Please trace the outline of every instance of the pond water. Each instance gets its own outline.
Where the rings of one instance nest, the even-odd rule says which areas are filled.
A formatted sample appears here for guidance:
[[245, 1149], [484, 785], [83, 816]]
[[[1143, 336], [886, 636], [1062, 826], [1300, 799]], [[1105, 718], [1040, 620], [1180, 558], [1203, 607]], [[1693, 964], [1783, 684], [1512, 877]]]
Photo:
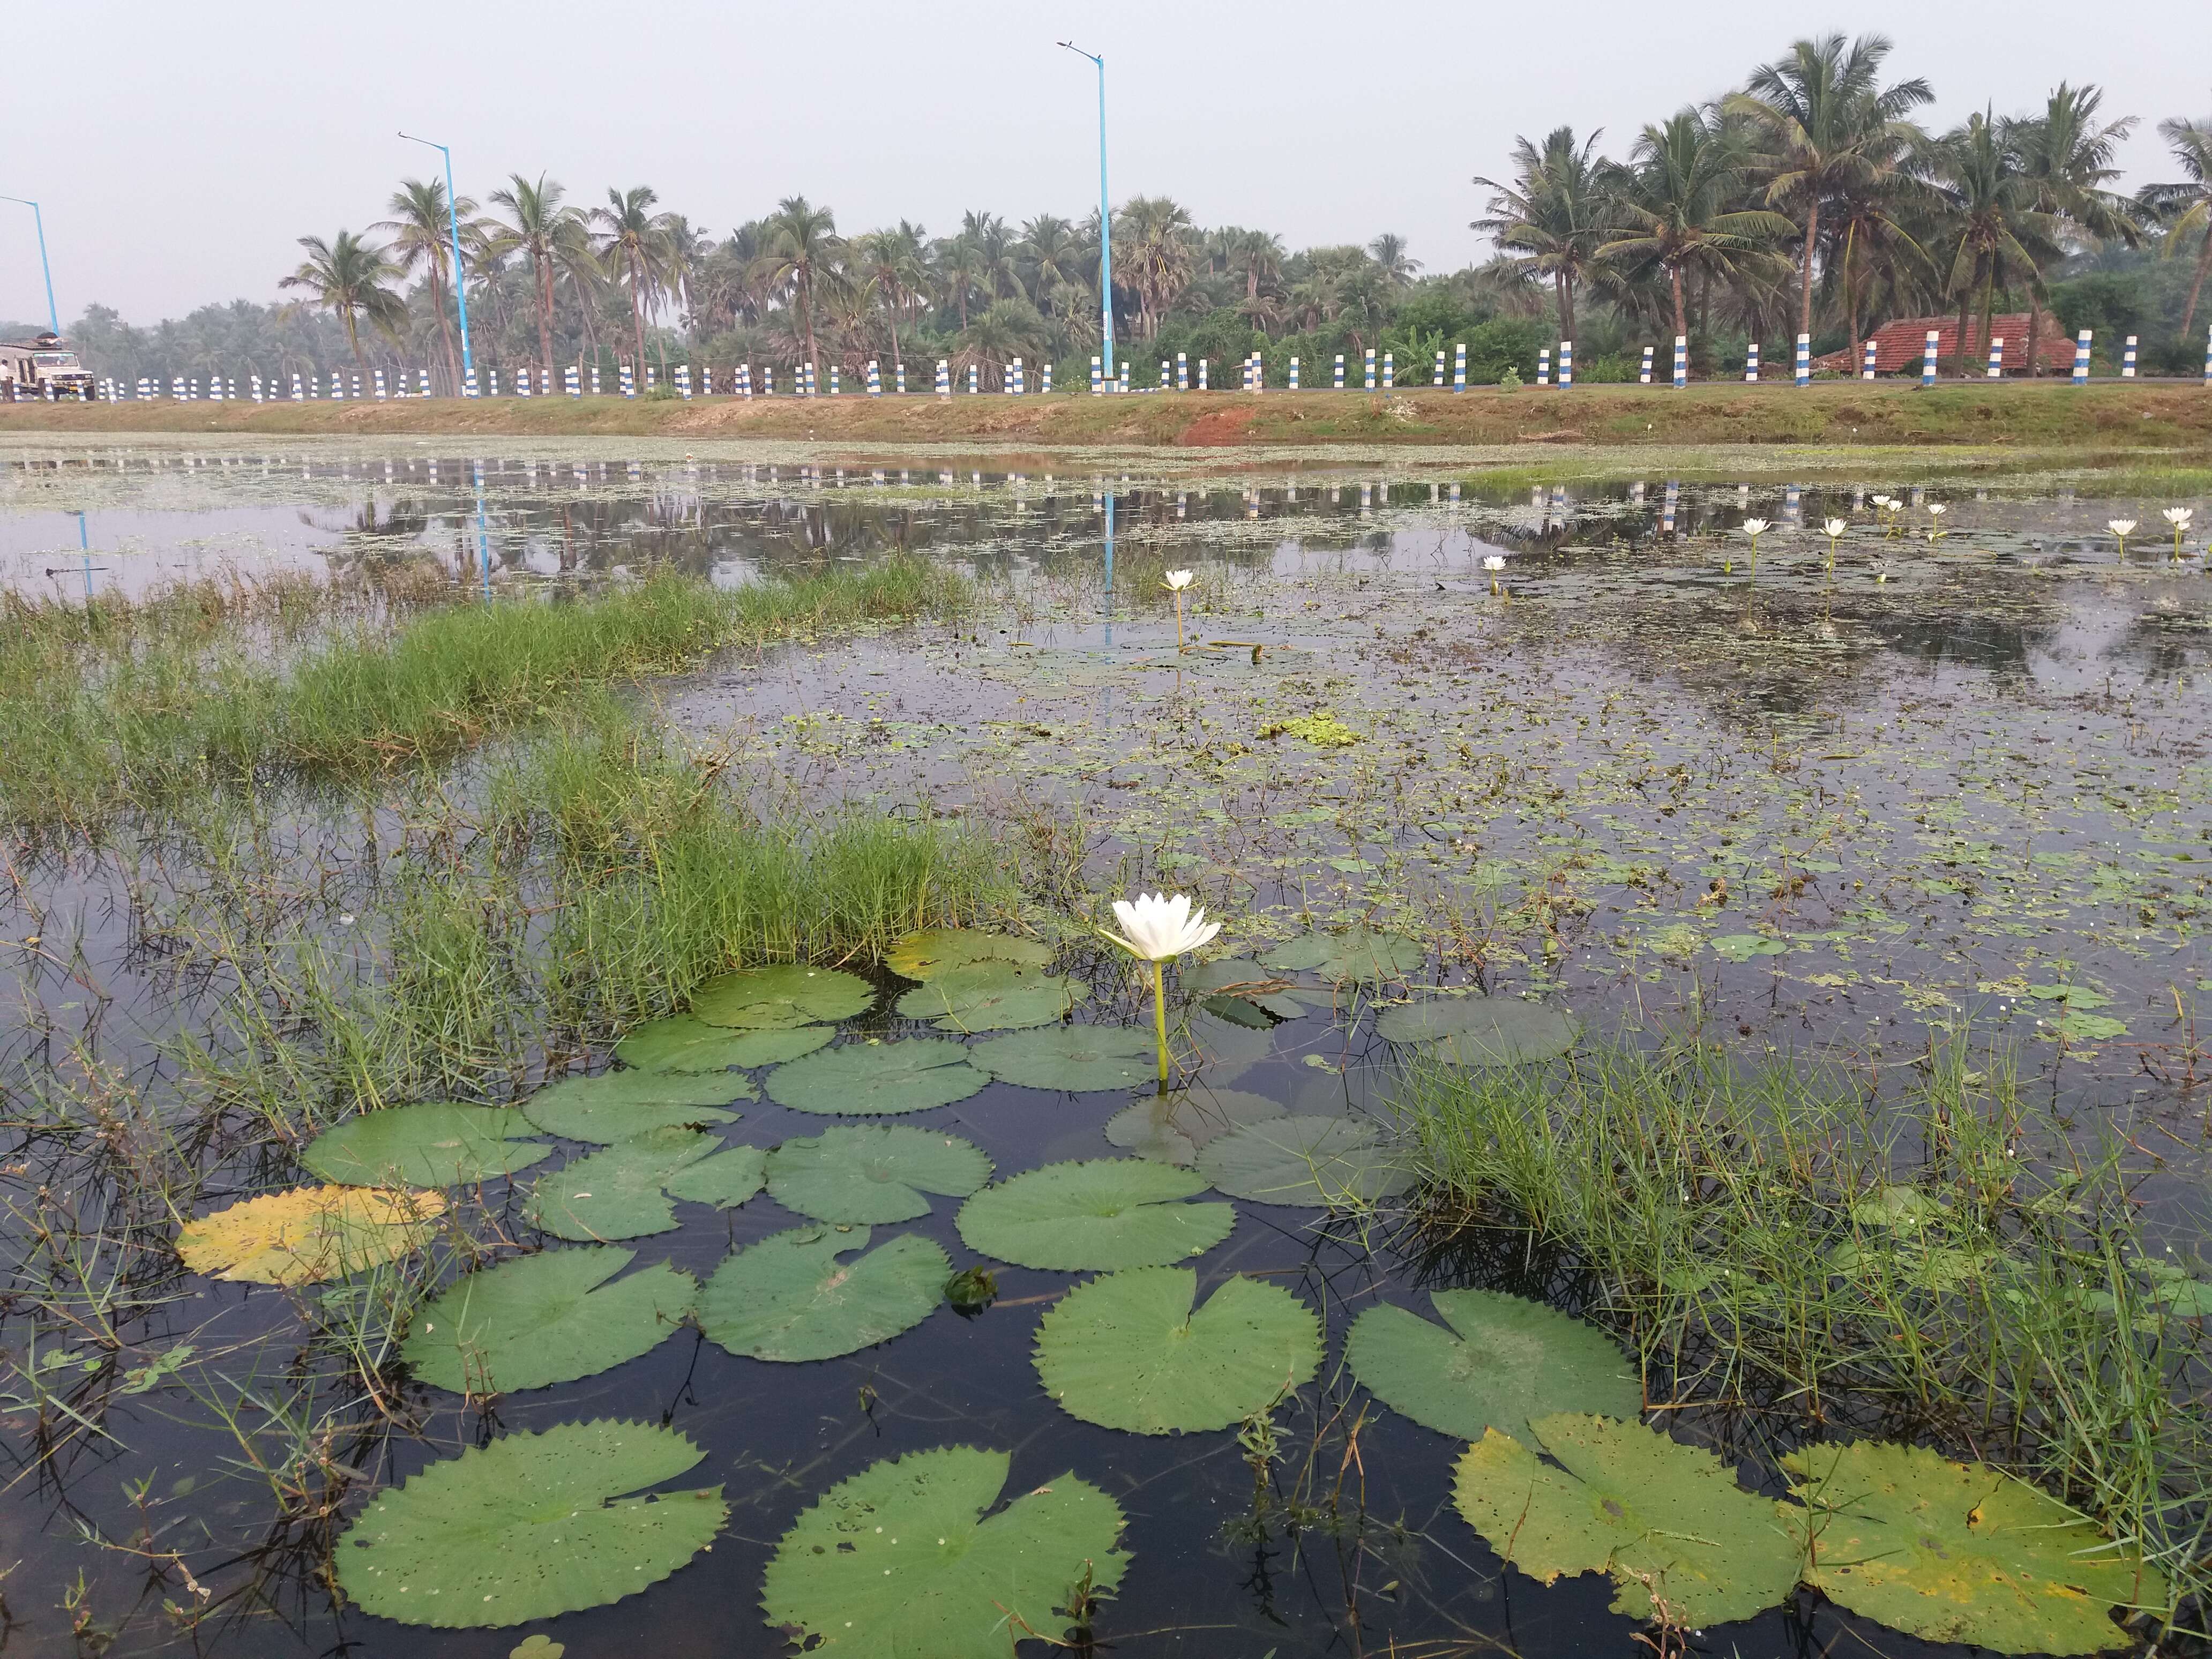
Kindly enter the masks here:
[[[648, 691], [665, 719], [763, 807], [860, 802], [1050, 838], [1091, 892], [1164, 886], [1202, 894], [1241, 956], [1317, 929], [1375, 927], [1419, 943], [1404, 983], [1538, 999], [1629, 1038], [1695, 1024], [1751, 1056], [1819, 1056], [1881, 1083], [1949, 1041], [2002, 1050], [2078, 1143], [2132, 1141], [2155, 1237], [2197, 1260], [2207, 1222], [2199, 1012], [2212, 985], [2200, 927], [2212, 893], [2212, 583], [2202, 550], [2212, 503], [2100, 496], [2094, 483], [1917, 477], [1892, 529], [1866, 502], [1894, 480], [1536, 483], [1340, 467], [1226, 478], [1033, 471], [676, 455], [457, 459], [386, 452], [116, 451], [16, 461], [0, 502], [0, 587], [57, 599], [199, 577], [435, 562], [456, 584], [592, 583], [667, 563], [732, 584], [903, 550], [956, 562], [992, 596], [970, 620], [726, 659]], [[643, 1595], [543, 1626], [573, 1655], [781, 1653], [758, 1603], [775, 1542], [820, 1492], [880, 1458], [957, 1443], [1011, 1452], [1010, 1496], [1075, 1472], [1121, 1505], [1132, 1561], [1097, 1631], [1118, 1654], [1628, 1653], [1633, 1628], [1593, 1577], [1544, 1588], [1509, 1571], [1450, 1507], [1451, 1441], [1390, 1412], [1373, 1411], [1356, 1438], [1358, 1498], [1299, 1531], [1240, 1532], [1253, 1481], [1233, 1434], [1141, 1437], [1079, 1421], [1044, 1398], [1031, 1358], [1042, 1315], [1079, 1276], [1000, 1266], [996, 1304], [967, 1318], [944, 1307], [883, 1346], [798, 1367], [737, 1357], [686, 1327], [638, 1359], [476, 1413], [427, 1385], [354, 1413], [338, 1457], [385, 1483], [504, 1431], [608, 1416], [674, 1425], [706, 1452], [682, 1486], [721, 1483], [732, 1519], [713, 1549]], [[82, 1281], [127, 1280], [119, 1352], [35, 1313], [21, 1270], [5, 1346], [70, 1407], [40, 1419], [12, 1375], [0, 1586], [25, 1651], [504, 1656], [525, 1634], [410, 1628], [332, 1605], [310, 1526], [266, 1539], [271, 1492], [221, 1424], [143, 1369], [187, 1341], [255, 1420], [306, 1360], [294, 1305], [276, 1291], [188, 1274], [165, 1251], [177, 1218], [89, 1173], [69, 1138], [15, 1129], [11, 1255], [35, 1255], [55, 1214], [86, 1237]], [[105, 1090], [161, 1097], [160, 1042], [207, 1026], [230, 979], [173, 952], [162, 908], [203, 873], [151, 839], [13, 860], [0, 940], [16, 990], [0, 1026], [11, 1097], [95, 1059]], [[1328, 1357], [1285, 1429], [1285, 1484], [1340, 1491], [1362, 1394], [1337, 1360], [1353, 1316], [1455, 1283], [1556, 1295], [1515, 1264], [1440, 1262], [1389, 1226], [1237, 1199], [1234, 1232], [1197, 1261], [1202, 1285], [1261, 1274], [1322, 1316]], [[1189, 1005], [1179, 1042], [1194, 1095], [1349, 1118], [1387, 1109], [1393, 1067], [1367, 1005], [1304, 973], [1308, 1012], [1260, 1029]], [[997, 1082], [911, 1120], [981, 1146], [1000, 1176], [1122, 1152], [1131, 1091], [1068, 1094]], [[368, 843], [356, 808], [292, 803], [270, 908], [344, 946]], [[1948, 1653], [1804, 1599], [1692, 1644], [1715, 1654]], [[632, 1243], [705, 1279], [730, 1252], [802, 1222], [766, 1194]], [[289, 1150], [212, 1144], [198, 1211], [295, 1180]], [[1146, 998], [1109, 956], [1079, 947], [1060, 966], [1094, 988], [1078, 1021], [1146, 1027]], [[767, 1148], [842, 1121], [749, 1099], [721, 1139]], [[161, 1607], [194, 1595], [143, 1552], [179, 1552], [228, 1601], [191, 1634]], [[846, 1041], [936, 1034], [890, 1010], [909, 983], [887, 973]], [[533, 1170], [483, 1192], [483, 1231], [525, 1241]], [[943, 1196], [910, 1224], [960, 1266], [975, 1262]], [[2157, 532], [2166, 505], [2197, 508], [2186, 557]], [[1181, 649], [1163, 573], [1191, 568]], [[2142, 522], [2124, 552], [2103, 526]]]

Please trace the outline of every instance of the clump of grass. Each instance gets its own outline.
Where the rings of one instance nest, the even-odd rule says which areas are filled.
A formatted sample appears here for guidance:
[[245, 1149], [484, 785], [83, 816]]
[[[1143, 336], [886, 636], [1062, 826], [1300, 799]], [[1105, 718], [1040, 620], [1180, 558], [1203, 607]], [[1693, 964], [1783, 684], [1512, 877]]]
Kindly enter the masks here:
[[2149, 1250], [2117, 1157], [2079, 1161], [2054, 1139], [2042, 1164], [2021, 1155], [2034, 1127], [2001, 1056], [1974, 1073], [1959, 1042], [1935, 1052], [1910, 1098], [1884, 1102], [1845, 1078], [1780, 1063], [1747, 1072], [1702, 1042], [1650, 1053], [1618, 1047], [1577, 1057], [1571, 1070], [1420, 1068], [1400, 1097], [1421, 1152], [1428, 1224], [1437, 1239], [1491, 1255], [1493, 1268], [1579, 1305], [1636, 1349], [1654, 1407], [1738, 1413], [1783, 1443], [1838, 1429], [1920, 1440], [2009, 1466], [2051, 1487], [2144, 1550], [2191, 1601], [2212, 1589], [2202, 1530], [2212, 1480], [2212, 1436], [2188, 1401], [2205, 1386], [2199, 1334], [2173, 1294], [2185, 1274]]

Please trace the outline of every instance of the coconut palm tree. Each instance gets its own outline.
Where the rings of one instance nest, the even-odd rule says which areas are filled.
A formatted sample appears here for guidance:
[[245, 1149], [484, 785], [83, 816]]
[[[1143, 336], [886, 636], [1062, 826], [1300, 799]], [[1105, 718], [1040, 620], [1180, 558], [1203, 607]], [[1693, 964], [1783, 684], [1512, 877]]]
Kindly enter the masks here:
[[1241, 272], [1245, 281], [1245, 301], [1248, 309], [1257, 309], [1263, 284], [1272, 284], [1280, 279], [1285, 253], [1280, 236], [1260, 230], [1243, 230], [1236, 233], [1227, 251], [1230, 269]]
[[466, 217], [470, 233], [478, 233], [475, 219], [478, 205], [471, 198], [457, 198], [449, 215], [443, 181], [406, 179], [389, 199], [386, 210], [395, 216], [371, 226], [372, 230], [392, 234], [392, 260], [401, 272], [411, 274], [417, 264], [427, 264], [433, 303], [453, 388], [461, 385], [461, 370], [447, 300], [456, 221]]
[[1408, 287], [1422, 267], [1422, 262], [1408, 258], [1407, 239], [1394, 233], [1383, 233], [1368, 245], [1367, 250], [1382, 272], [1386, 285], [1395, 289]]
[[1494, 191], [1486, 216], [1471, 222], [1471, 228], [1491, 235], [1515, 258], [1515, 268], [1525, 276], [1547, 280], [1554, 289], [1561, 339], [1574, 338], [1576, 289], [1584, 281], [1610, 218], [1607, 205], [1607, 166], [1595, 155], [1601, 130], [1577, 145], [1572, 128], [1563, 126], [1548, 134], [1540, 150], [1525, 137], [1516, 137], [1514, 152], [1515, 174], [1510, 185], [1479, 174], [1473, 181]]
[[1128, 251], [1123, 259], [1139, 300], [1138, 338], [1155, 338], [1160, 323], [1190, 279], [1194, 260], [1194, 223], [1188, 210], [1169, 198], [1135, 198], [1126, 203], [1119, 211], [1115, 236]]
[[996, 389], [1004, 389], [1006, 368], [1017, 355], [1033, 357], [1045, 348], [1050, 332], [1045, 319], [1025, 299], [1012, 298], [993, 301], [960, 336], [953, 366], [963, 370], [972, 362], [982, 368], [986, 385], [996, 381]]
[[1067, 221], [1053, 215], [1041, 215], [1024, 224], [1016, 252], [1023, 272], [1025, 289], [1041, 310], [1054, 288], [1070, 280], [1081, 280], [1085, 275], [1085, 254]]
[[608, 190], [608, 205], [592, 209], [590, 221], [599, 227], [599, 255], [628, 289], [636, 363], [641, 373], [645, 357], [643, 321], [646, 312], [658, 301], [672, 254], [667, 216], [651, 212], [659, 198], [650, 187], [636, 186], [627, 191]]
[[2182, 180], [2145, 186], [2137, 198], [2145, 211], [2161, 220], [2167, 233], [2161, 246], [2161, 255], [2170, 255], [2183, 238], [2195, 233], [2202, 238], [2194, 276], [2180, 324], [2181, 335], [2187, 337], [2208, 272], [2212, 272], [2212, 119], [2201, 122], [2176, 118], [2161, 121], [2157, 131], [2171, 147]]
[[1996, 288], [2021, 283], [2040, 287], [2040, 266], [2060, 257], [2058, 220], [2036, 206], [2036, 196], [2020, 165], [2010, 125], [1984, 111], [1938, 140], [1929, 155], [1930, 171], [1948, 210], [1946, 289], [1959, 298], [1958, 364], [1961, 374], [1972, 374], [1967, 330], [1977, 293], [1981, 296], [1986, 343]]
[[963, 331], [969, 326], [969, 299], [983, 292], [988, 272], [983, 251], [975, 240], [963, 233], [939, 244], [937, 262], [943, 302], [955, 307]]
[[[2026, 179], [2035, 207], [2062, 222], [2073, 238], [2094, 246], [2115, 238], [2130, 247], [2138, 244], [2142, 232], [2126, 202], [2107, 188], [2118, 176], [2117, 149], [2137, 125], [2134, 117], [2100, 123], [2100, 89], [2092, 85], [2076, 89], [2063, 82], [2049, 94], [2043, 115], [2012, 124], [2018, 167]], [[2039, 375], [2039, 348], [2044, 293], [2040, 284], [2031, 284], [2027, 372]]]
[[1729, 99], [1726, 106], [1753, 121], [1763, 135], [1755, 165], [1765, 181], [1765, 206], [1792, 213], [1802, 227], [1799, 332], [1812, 332], [1813, 289], [1822, 207], [1877, 173], [1886, 159], [1920, 136], [1905, 118], [1933, 98], [1926, 82], [1917, 77], [1884, 88], [1880, 83], [1881, 66], [1893, 46], [1887, 37], [1869, 33], [1847, 43], [1841, 33], [1794, 42], [1789, 56], [1754, 70], [1746, 91]]
[[340, 320], [358, 368], [368, 368], [360, 344], [359, 324], [364, 319], [388, 336], [395, 334], [407, 319], [404, 303], [390, 285], [402, 273], [384, 248], [342, 228], [331, 241], [312, 235], [297, 239], [309, 257], [278, 284], [280, 288], [304, 289], [311, 305], [330, 312]]
[[531, 267], [541, 367], [549, 378], [553, 371], [554, 356], [551, 334], [556, 275], [564, 268], [591, 258], [589, 230], [583, 214], [563, 203], [565, 187], [542, 173], [533, 181], [519, 173], [512, 175], [508, 185], [493, 192], [489, 199], [509, 216], [495, 234], [501, 252], [520, 250], [527, 253]]
[[927, 280], [916, 229], [902, 223], [898, 228], [873, 230], [853, 240], [848, 255], [859, 293], [880, 300], [889, 320], [893, 364], [902, 362], [898, 332], [899, 313], [921, 294]]
[[1611, 204], [1616, 221], [1613, 237], [1595, 249], [1595, 259], [1628, 272], [1656, 267], [1665, 274], [1670, 293], [1674, 334], [1680, 338], [1689, 334], [1684, 300], [1684, 275], [1693, 270], [1730, 283], [1751, 274], [1753, 264], [1765, 263], [1776, 240], [1794, 234], [1792, 222], [1771, 210], [1735, 206], [1744, 175], [1744, 155], [1720, 123], [1697, 108], [1686, 106], [1662, 125], [1646, 125], [1634, 147], [1631, 166], [1618, 173]]
[[781, 199], [775, 214], [767, 220], [768, 245], [764, 258], [769, 280], [777, 288], [788, 288], [799, 308], [807, 362], [817, 362], [814, 309], [816, 285], [831, 276], [843, 249], [835, 232], [834, 213], [830, 209], [813, 207], [802, 195]]

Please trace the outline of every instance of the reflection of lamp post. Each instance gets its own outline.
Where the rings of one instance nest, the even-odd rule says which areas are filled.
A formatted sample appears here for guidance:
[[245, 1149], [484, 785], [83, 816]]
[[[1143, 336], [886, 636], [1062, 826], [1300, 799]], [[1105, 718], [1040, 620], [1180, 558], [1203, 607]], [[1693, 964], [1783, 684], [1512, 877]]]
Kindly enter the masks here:
[[474, 374], [465, 295], [465, 277], [458, 233], [457, 204], [454, 197], [450, 149], [444, 144], [408, 135], [403, 131], [397, 134], [404, 139], [440, 149], [444, 159], [455, 295], [460, 331], [464, 375], [463, 387], [455, 387], [455, 395], [460, 395]]
[[[1103, 55], [1089, 53], [1065, 40], [1057, 44], [1091, 60], [1097, 65], [1098, 76], [1099, 149], [1101, 183], [1101, 289], [1103, 362], [1104, 380], [1110, 385], [1115, 378], [1111, 285], [1110, 242], [1110, 213], [1107, 182], [1105, 108]], [[1110, 526], [1111, 511], [1109, 503], [1109, 520]]]
[[[0, 199], [33, 207], [42, 269], [49, 306], [50, 331], [58, 337], [59, 333], [58, 315], [43, 231], [42, 213], [37, 202], [24, 198], [0, 196]], [[1102, 145], [1103, 142], [1103, 104], [1102, 100]]]
[[1104, 642], [1109, 648], [1112, 645], [1114, 558], [1115, 555], [1115, 499], [1113, 492], [1109, 489], [1104, 493]]

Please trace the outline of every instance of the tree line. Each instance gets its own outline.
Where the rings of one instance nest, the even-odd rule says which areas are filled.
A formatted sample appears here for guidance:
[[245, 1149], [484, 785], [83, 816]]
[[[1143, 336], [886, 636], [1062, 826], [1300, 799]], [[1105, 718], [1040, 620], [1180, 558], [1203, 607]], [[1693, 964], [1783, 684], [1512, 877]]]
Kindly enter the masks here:
[[[1116, 341], [1147, 385], [1157, 359], [1211, 358], [1219, 372], [1258, 349], [1275, 384], [1298, 354], [1307, 386], [1323, 385], [1334, 355], [1392, 350], [1401, 384], [1425, 384], [1437, 349], [1466, 341], [1474, 380], [1529, 371], [1540, 346], [1575, 339], [1582, 380], [1629, 379], [1639, 346], [1687, 337], [1696, 373], [1733, 371], [1753, 341], [1778, 356], [1798, 331], [1826, 351], [1857, 341], [1889, 318], [1957, 314], [1962, 343], [1972, 318], [2026, 308], [2033, 337], [2046, 325], [2144, 335], [2146, 368], [2201, 367], [2203, 287], [2212, 264], [2212, 119], [2160, 121], [2176, 178], [2126, 195], [2115, 190], [2117, 149], [2137, 118], [2106, 116], [2098, 87], [2058, 85], [2036, 110], [2002, 115], [1990, 107], [1939, 133], [1915, 119], [1933, 97], [1925, 81], [1886, 79], [1887, 38], [1801, 40], [1724, 95], [1644, 126], [1618, 160], [1568, 126], [1516, 143], [1505, 175], [1474, 177], [1495, 257], [1452, 273], [1425, 273], [1401, 235], [1294, 251], [1266, 229], [1203, 226], [1170, 197], [1134, 197], [1115, 209], [1113, 293]], [[830, 208], [798, 195], [717, 239], [638, 185], [575, 202], [557, 179], [516, 174], [485, 198], [448, 202], [441, 181], [406, 179], [367, 229], [309, 237], [276, 306], [239, 301], [142, 331], [96, 306], [78, 324], [76, 340], [98, 374], [135, 374], [430, 363], [449, 387], [461, 376], [454, 287], [464, 289], [477, 364], [507, 370], [619, 363], [841, 367], [854, 386], [869, 360], [928, 370], [940, 356], [995, 385], [1012, 358], [1055, 364], [1061, 386], [1082, 384], [1100, 341], [1099, 219], [969, 212], [941, 236], [909, 220], [848, 235]]]

